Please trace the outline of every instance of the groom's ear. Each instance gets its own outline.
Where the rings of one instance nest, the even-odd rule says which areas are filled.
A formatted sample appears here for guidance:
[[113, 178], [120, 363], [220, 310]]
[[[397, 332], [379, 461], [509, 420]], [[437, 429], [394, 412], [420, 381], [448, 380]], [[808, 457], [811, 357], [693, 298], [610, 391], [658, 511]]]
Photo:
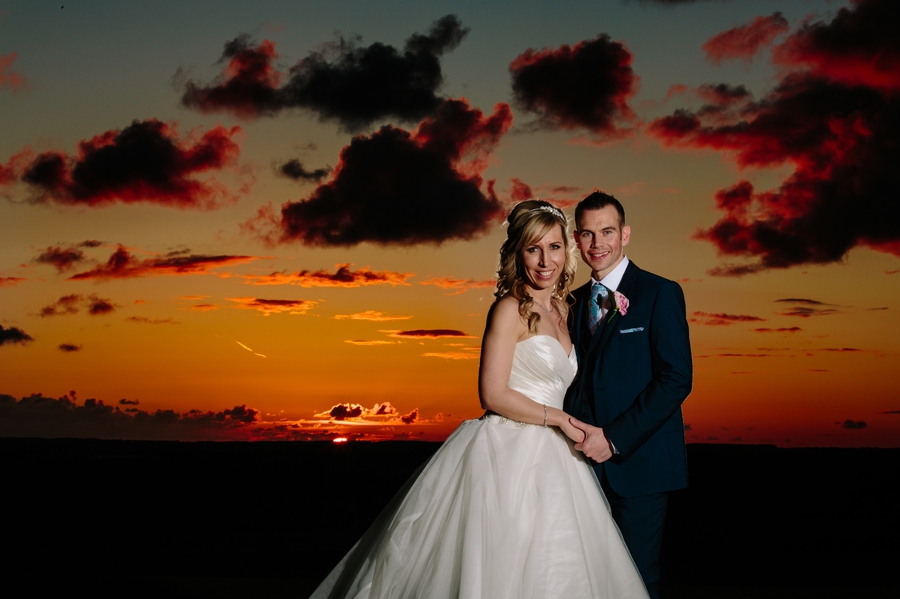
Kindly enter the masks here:
[[630, 238], [630, 234], [631, 230], [629, 225], [624, 225], [622, 228], [622, 239], [621, 244], [623, 247], [629, 244]]

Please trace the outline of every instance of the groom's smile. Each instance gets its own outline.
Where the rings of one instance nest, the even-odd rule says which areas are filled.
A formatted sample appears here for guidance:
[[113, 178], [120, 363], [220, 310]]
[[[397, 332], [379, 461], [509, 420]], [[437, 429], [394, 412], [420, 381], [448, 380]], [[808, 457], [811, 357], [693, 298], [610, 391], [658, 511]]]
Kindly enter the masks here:
[[592, 270], [593, 277], [599, 281], [620, 263], [624, 255], [624, 247], [628, 244], [630, 237], [630, 226], [620, 224], [619, 216], [616, 210], [611, 204], [602, 208], [585, 210], [582, 214], [575, 233], [575, 240], [584, 261]]

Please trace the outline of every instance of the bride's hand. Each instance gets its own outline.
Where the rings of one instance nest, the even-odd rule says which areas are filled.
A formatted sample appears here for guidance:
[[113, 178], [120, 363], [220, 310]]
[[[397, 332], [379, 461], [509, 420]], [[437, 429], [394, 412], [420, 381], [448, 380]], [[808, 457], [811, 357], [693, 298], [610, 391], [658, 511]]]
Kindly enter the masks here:
[[583, 424], [575, 418], [570, 417], [565, 419], [563, 423], [560, 424], [560, 428], [563, 433], [573, 441], [576, 443], [581, 443], [584, 441], [585, 435], [584, 431], [572, 424], [574, 423]]

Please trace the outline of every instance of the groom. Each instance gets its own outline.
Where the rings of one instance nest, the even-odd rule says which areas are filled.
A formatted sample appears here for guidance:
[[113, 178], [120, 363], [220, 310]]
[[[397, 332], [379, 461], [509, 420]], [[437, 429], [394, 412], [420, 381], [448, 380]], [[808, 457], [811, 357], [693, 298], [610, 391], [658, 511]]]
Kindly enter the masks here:
[[[575, 447], [594, 460], [595, 471], [610, 504], [613, 515], [652, 598], [659, 598], [660, 552], [668, 492], [687, 486], [687, 470], [681, 405], [692, 388], [692, 362], [684, 296], [679, 284], [640, 269], [622, 253], [631, 236], [622, 205], [613, 197], [597, 191], [580, 202], [575, 210], [575, 240], [583, 259], [592, 270], [592, 279], [575, 291], [570, 333], [578, 355], [579, 373], [566, 395], [565, 411], [584, 422], [585, 439]], [[620, 299], [620, 294], [629, 301], [626, 307]]]

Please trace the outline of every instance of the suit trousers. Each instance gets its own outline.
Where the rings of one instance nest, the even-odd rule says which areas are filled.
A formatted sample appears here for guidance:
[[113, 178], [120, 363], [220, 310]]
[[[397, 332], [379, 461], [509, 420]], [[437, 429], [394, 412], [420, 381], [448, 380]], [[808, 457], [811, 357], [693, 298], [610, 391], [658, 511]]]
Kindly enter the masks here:
[[659, 493], [634, 497], [624, 497], [615, 492], [609, 484], [604, 470], [600, 482], [611, 508], [613, 518], [622, 533], [624, 540], [641, 575], [651, 599], [660, 599], [660, 558], [663, 530], [668, 498], [668, 493]]

